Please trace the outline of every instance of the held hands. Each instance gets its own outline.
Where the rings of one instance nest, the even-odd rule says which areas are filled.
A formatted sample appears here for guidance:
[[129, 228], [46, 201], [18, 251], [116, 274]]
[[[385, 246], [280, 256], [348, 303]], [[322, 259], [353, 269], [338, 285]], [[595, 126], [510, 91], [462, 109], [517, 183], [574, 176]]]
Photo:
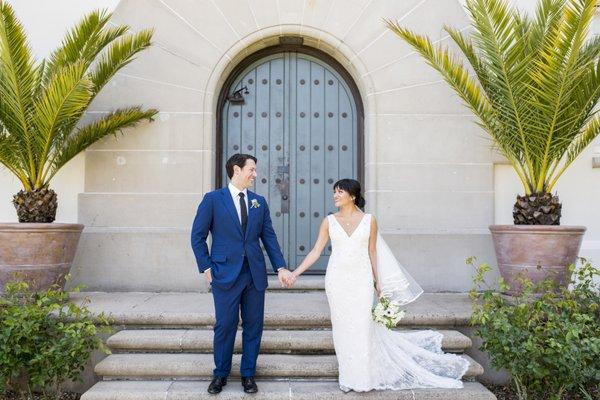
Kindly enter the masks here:
[[[279, 280], [282, 286], [287, 288], [291, 288], [294, 284], [297, 278], [295, 274], [284, 268], [279, 270], [278, 275]], [[209, 267], [204, 273], [204, 277], [209, 285], [212, 281], [211, 269]]]
[[297, 278], [297, 276], [296, 275], [285, 268], [281, 268], [278, 272], [278, 277], [280, 282], [283, 287], [290, 288], [293, 286]]

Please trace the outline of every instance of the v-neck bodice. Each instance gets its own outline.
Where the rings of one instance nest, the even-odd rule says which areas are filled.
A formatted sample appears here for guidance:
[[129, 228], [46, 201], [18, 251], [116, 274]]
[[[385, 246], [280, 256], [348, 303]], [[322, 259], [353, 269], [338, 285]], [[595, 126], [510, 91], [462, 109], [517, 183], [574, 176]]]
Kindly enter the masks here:
[[340, 223], [333, 214], [328, 215], [329, 223], [329, 233], [332, 245], [332, 256], [338, 252], [345, 254], [352, 254], [357, 255], [359, 252], [361, 256], [368, 255], [368, 246], [370, 234], [371, 216], [370, 214], [365, 213], [359, 223], [350, 235], [345, 231]]

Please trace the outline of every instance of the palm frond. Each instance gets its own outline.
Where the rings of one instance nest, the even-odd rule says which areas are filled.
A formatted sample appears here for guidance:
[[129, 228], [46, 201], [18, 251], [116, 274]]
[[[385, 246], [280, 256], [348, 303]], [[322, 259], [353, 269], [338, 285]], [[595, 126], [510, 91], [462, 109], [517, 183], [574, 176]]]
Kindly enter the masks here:
[[[485, 93], [490, 103], [490, 109], [494, 116], [494, 130], [486, 129], [495, 139], [498, 144], [505, 144], [509, 142], [510, 138], [505, 138], [506, 135], [512, 135], [511, 128], [505, 126], [495, 110], [500, 110], [505, 106], [502, 102], [502, 97], [497, 95], [497, 91], [494, 82], [494, 77], [490, 75], [488, 67], [485, 60], [477, 54], [471, 40], [453, 28], [446, 26], [445, 30], [457, 45], [475, 73], [475, 77]], [[509, 159], [520, 160], [520, 152], [515, 151], [514, 146], [504, 146], [503, 152], [512, 155]]]
[[471, 77], [468, 71], [463, 65], [450, 55], [449, 51], [441, 46], [435, 47], [430, 39], [425, 36], [418, 35], [390, 20], [385, 20], [389, 29], [409, 43], [424, 57], [428, 64], [440, 72], [445, 80], [454, 88], [459, 95], [472, 110], [475, 114], [481, 118], [485, 124], [489, 122], [489, 117], [491, 110], [489, 103], [478, 82]]
[[[467, 103], [500, 150], [511, 163], [524, 186], [526, 194], [551, 190], [558, 178], [581, 151], [599, 134], [596, 113], [600, 95], [600, 38], [589, 39], [589, 27], [599, 0], [539, 0], [534, 16], [520, 13], [505, 0], [466, 0], [466, 7], [473, 27], [467, 36], [451, 28], [445, 28], [474, 72], [469, 84], [477, 86], [487, 102], [485, 116], [471, 104]], [[459, 96], [465, 99], [465, 90], [452, 75], [457, 73], [456, 66], [461, 64], [444, 50], [436, 49], [415, 34], [409, 34], [399, 26], [389, 27], [420, 53], [428, 63], [438, 70]], [[453, 63], [443, 62], [444, 58], [452, 59]]]
[[[524, 51], [526, 47], [523, 41], [519, 42], [515, 40], [516, 34], [522, 30], [522, 19], [506, 0], [467, 0], [466, 7], [471, 17], [474, 29], [472, 35], [474, 43], [486, 59], [495, 90], [495, 107], [501, 108], [498, 117], [506, 129], [502, 137], [506, 147], [513, 148], [519, 159], [528, 182], [532, 182], [535, 171], [535, 161], [532, 154], [532, 148], [539, 146], [537, 142], [527, 137], [528, 128], [535, 116], [531, 109], [527, 106], [528, 93], [526, 84], [529, 62], [533, 56]], [[526, 191], [533, 189], [526, 186]]]
[[494, 88], [490, 86], [491, 78], [488, 73], [488, 69], [484, 62], [477, 54], [471, 40], [463, 35], [461, 32], [446, 25], [444, 29], [458, 46], [474, 71], [481, 86], [490, 100], [494, 97]]
[[[490, 135], [501, 135], [506, 129], [502, 127], [502, 122], [498, 119], [489, 99], [482, 88], [483, 84], [470, 76], [468, 69], [454, 57], [450, 55], [449, 51], [441, 46], [434, 46], [431, 40], [425, 36], [418, 35], [390, 20], [386, 20], [387, 27], [407, 42], [418, 52], [423, 56], [427, 63], [437, 70], [471, 110], [480, 119], [480, 124]], [[513, 152], [511, 147], [505, 145], [503, 141], [497, 141], [499, 145], [503, 147], [504, 152], [511, 163], [517, 168], [519, 155]], [[476, 57], [468, 48], [468, 43], [461, 43], [470, 55], [474, 69], [481, 69]], [[520, 178], [525, 180], [524, 175]]]
[[151, 44], [151, 39], [153, 34], [153, 30], [143, 30], [129, 36], [121, 38], [110, 45], [106, 52], [101, 55], [91, 74], [91, 78], [94, 83], [96, 93], [100, 91], [109, 80], [122, 68], [134, 60], [135, 55], [149, 47]]
[[[574, 83], [575, 89], [572, 91], [570, 104], [568, 108], [568, 117], [557, 126], [557, 131], [551, 146], [550, 157], [552, 161], [551, 167], [547, 174], [546, 180], [553, 179], [554, 172], [558, 167], [561, 162], [572, 162], [572, 156], [576, 157], [583, 149], [581, 147], [577, 153], [571, 153], [572, 145], [577, 141], [577, 137], [581, 135], [582, 129], [592, 121], [597, 111], [595, 108], [600, 98], [600, 71], [598, 71], [598, 66], [591, 66], [588, 73], [580, 79]], [[564, 158], [568, 151], [571, 154]]]
[[588, 28], [595, 11], [595, 5], [593, 1], [577, 0], [565, 5], [563, 23], [554, 29], [548, 36], [554, 38], [541, 49], [542, 57], [535, 61], [530, 75], [533, 79], [533, 83], [530, 88], [536, 95], [537, 108], [547, 108], [547, 112], [539, 114], [546, 117], [541, 120], [540, 128], [545, 132], [545, 144], [538, 156], [540, 160], [539, 171], [535, 188], [537, 192], [543, 191], [548, 167], [553, 160], [552, 150], [556, 147], [557, 141], [565, 140], [563, 135], [571, 133], [560, 129], [562, 122], [573, 117], [569, 109], [572, 93], [576, 87], [572, 82], [577, 82], [584, 70], [578, 67], [578, 61], [581, 49], [588, 34]]
[[[120, 37], [130, 29], [126, 26], [120, 26], [110, 29], [105, 29], [98, 34], [98, 40], [92, 45], [88, 45], [88, 57], [76, 62], [82, 62], [86, 68], [90, 66], [93, 60], [94, 66], [92, 71], [88, 71], [89, 77], [92, 83], [91, 91], [91, 95], [87, 102], [91, 102], [104, 86], [114, 75], [114, 74], [133, 60], [136, 54], [147, 48], [150, 44], [152, 35], [152, 31], [146, 30], [136, 34]], [[60, 144], [63, 140], [76, 126], [82, 114], [82, 112], [69, 120], [65, 120], [62, 128], [57, 134], [55, 142]], [[101, 52], [102, 56], [98, 56]]]
[[112, 14], [104, 10], [102, 11], [94, 11], [84, 17], [67, 35], [63, 41], [62, 45], [53, 52], [49, 61], [46, 76], [46, 81], [58, 70], [67, 64], [82, 61], [88, 69], [97, 59], [98, 55], [104, 51], [111, 43], [127, 34], [129, 27], [125, 25], [121, 25], [114, 27], [107, 26]]
[[49, 181], [66, 162], [97, 140], [107, 135], [135, 125], [143, 120], [151, 120], [156, 111], [134, 107], [116, 111], [108, 116], [80, 129], [75, 128], [96, 95], [115, 73], [134, 59], [135, 55], [149, 46], [152, 35], [152, 31], [142, 31], [136, 34], [128, 34], [129, 27], [125, 25], [113, 27], [107, 25], [112, 14], [105, 11], [94, 11], [83, 18], [66, 36], [60, 45], [48, 59], [36, 64], [32, 55], [22, 26], [16, 18], [12, 9], [6, 1], [0, 0], [0, 163], [19, 178], [26, 190], [48, 186]]
[[0, 0], [0, 121], [20, 145], [20, 153], [28, 156], [27, 165], [30, 172], [35, 174], [35, 162], [32, 151], [32, 133], [30, 129], [29, 122], [32, 105], [32, 96], [35, 91], [35, 85], [37, 81], [35, 62], [22, 25], [16, 18], [12, 8], [5, 0]]
[[130, 29], [127, 25], [120, 25], [113, 27], [108, 27], [103, 29], [98, 36], [93, 46], [89, 46], [89, 48], [86, 54], [86, 59], [89, 60], [89, 66], [92, 62], [96, 62], [99, 54], [103, 52], [108, 46], [117, 40], [124, 37], [129, 37], [128, 33]]
[[79, 61], [89, 59], [87, 55], [95, 45], [102, 30], [109, 20], [110, 14], [105, 11], [93, 11], [88, 14], [68, 32], [62, 42], [60, 47], [53, 51], [48, 60], [45, 79], [47, 81], [59, 70], [66, 65]]
[[36, 130], [36, 153], [39, 157], [39, 161], [36, 185], [36, 189], [43, 186], [46, 162], [53, 142], [57, 136], [66, 126], [67, 130], [72, 122], [78, 120], [89, 105], [92, 94], [93, 84], [85, 72], [85, 65], [79, 61], [64, 67], [52, 77], [46, 88], [35, 105], [35, 112], [32, 119], [32, 124]]
[[23, 169], [22, 160], [19, 156], [20, 152], [20, 147], [18, 142], [0, 125], [0, 163], [17, 177], [25, 187], [29, 184], [27, 176], [22, 173]]
[[115, 135], [124, 129], [133, 127], [144, 120], [151, 121], [158, 111], [153, 109], [143, 111], [140, 106], [123, 109], [120, 109], [85, 126], [75, 131], [63, 142], [61, 147], [57, 151], [51, 163], [51, 171], [47, 179], [51, 179], [60, 168], [75, 156], [97, 141], [109, 135]]
[[547, 191], [550, 192], [554, 187], [559, 179], [566, 170], [579, 155], [600, 133], [600, 115], [597, 115], [593, 118], [592, 118], [582, 131], [571, 141], [564, 154], [562, 165], [558, 162], [555, 163], [549, 177], [550, 179], [547, 185]]
[[566, 157], [565, 164], [565, 168], [573, 162], [578, 156], [600, 133], [600, 115], [595, 115], [586, 125], [581, 132], [575, 138], [567, 149], [565, 153]]

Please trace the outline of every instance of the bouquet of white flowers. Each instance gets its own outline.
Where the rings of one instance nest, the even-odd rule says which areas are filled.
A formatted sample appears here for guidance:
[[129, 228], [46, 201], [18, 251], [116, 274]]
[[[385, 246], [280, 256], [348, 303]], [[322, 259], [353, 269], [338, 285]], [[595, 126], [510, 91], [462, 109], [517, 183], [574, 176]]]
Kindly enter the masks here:
[[398, 303], [390, 301], [386, 296], [380, 297], [378, 302], [372, 310], [372, 314], [374, 321], [380, 323], [386, 327], [386, 328], [391, 329], [397, 325], [400, 320], [404, 317], [405, 311], [400, 309], [400, 307]]

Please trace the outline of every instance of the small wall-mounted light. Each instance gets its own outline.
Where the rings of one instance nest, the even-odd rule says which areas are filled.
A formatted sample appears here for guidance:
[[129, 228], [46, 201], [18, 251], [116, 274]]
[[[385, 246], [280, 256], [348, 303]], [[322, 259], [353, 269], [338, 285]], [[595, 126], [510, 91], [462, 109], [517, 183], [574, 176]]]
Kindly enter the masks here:
[[227, 100], [232, 104], [236, 104], [240, 105], [244, 104], [245, 101], [243, 96], [241, 92], [244, 91], [244, 94], [249, 94], [249, 92], [246, 86], [244, 86], [231, 94], [227, 96]]
[[595, 168], [600, 168], [600, 146], [596, 146], [593, 148], [592, 163], [592, 167]]

